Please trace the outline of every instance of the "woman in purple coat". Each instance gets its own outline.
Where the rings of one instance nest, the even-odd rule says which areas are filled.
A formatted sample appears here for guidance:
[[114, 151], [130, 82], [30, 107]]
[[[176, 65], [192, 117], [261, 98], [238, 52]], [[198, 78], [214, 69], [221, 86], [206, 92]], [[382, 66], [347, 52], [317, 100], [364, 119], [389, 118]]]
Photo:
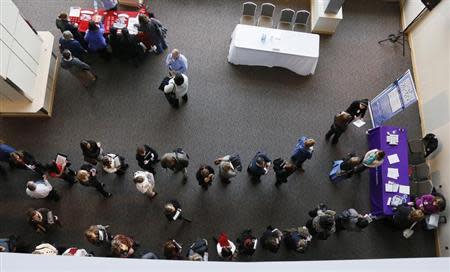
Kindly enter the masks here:
[[421, 196], [415, 199], [415, 206], [417, 209], [421, 209], [425, 214], [431, 214], [438, 213], [444, 210], [445, 208], [446, 203], [445, 198], [441, 195], [434, 195], [429, 194]]

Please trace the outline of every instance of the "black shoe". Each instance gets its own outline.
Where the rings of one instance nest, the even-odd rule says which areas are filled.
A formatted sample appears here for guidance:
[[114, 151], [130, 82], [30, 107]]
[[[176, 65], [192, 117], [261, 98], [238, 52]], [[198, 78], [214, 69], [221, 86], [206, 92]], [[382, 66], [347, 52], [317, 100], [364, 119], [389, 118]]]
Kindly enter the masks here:
[[108, 198], [112, 197], [112, 194], [110, 193], [108, 193], [103, 197]]

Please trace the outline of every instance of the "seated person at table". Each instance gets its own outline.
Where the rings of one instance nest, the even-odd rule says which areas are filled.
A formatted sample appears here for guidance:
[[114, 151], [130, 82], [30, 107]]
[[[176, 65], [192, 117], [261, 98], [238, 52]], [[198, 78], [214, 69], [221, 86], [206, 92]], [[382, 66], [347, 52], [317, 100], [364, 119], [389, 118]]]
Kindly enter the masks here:
[[394, 227], [398, 229], [405, 229], [411, 227], [411, 226], [414, 222], [418, 222], [424, 219], [426, 217], [425, 216], [422, 210], [418, 209], [406, 204], [401, 205], [394, 208], [393, 209], [394, 212], [391, 219], [391, 222]]
[[429, 194], [416, 198], [414, 203], [416, 209], [420, 209], [421, 210], [427, 215], [431, 214], [438, 213], [444, 210], [446, 205], [446, 201], [444, 197], [442, 195], [438, 194], [435, 195]]

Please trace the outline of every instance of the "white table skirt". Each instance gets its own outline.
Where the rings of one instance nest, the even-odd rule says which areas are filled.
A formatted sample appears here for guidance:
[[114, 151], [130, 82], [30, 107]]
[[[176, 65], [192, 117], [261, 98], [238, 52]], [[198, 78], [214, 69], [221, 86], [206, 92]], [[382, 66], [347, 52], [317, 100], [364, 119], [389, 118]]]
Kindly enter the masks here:
[[[248, 65], [272, 67], [283, 67], [301, 75], [309, 75], [313, 74], [317, 65], [319, 54], [319, 44], [320, 40], [319, 35], [315, 34], [274, 29], [238, 24], [233, 32], [229, 51], [228, 62], [239, 65]], [[260, 40], [263, 34], [267, 35], [265, 41]]]

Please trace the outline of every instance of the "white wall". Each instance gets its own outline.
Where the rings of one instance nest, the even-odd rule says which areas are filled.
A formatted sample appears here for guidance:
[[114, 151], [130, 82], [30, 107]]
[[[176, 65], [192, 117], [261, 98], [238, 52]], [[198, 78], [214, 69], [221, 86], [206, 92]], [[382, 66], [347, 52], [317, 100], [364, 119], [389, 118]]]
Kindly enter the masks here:
[[[419, 109], [421, 114], [422, 128], [423, 133], [432, 133], [436, 134], [439, 140], [439, 149], [431, 156], [430, 161], [432, 172], [432, 180], [435, 187], [439, 188], [447, 198], [450, 202], [450, 0], [442, 0], [434, 9], [426, 14], [409, 32], [409, 38], [412, 54], [413, 67], [417, 90], [419, 98]], [[450, 223], [441, 227], [438, 231], [439, 251], [441, 256], [450, 256]], [[411, 12], [415, 12], [414, 9], [408, 6], [408, 2], [414, 1], [421, 2], [418, 0], [407, 0], [403, 6], [403, 19], [404, 21], [412, 17]], [[450, 205], [448, 202], [445, 214], [450, 220]]]

